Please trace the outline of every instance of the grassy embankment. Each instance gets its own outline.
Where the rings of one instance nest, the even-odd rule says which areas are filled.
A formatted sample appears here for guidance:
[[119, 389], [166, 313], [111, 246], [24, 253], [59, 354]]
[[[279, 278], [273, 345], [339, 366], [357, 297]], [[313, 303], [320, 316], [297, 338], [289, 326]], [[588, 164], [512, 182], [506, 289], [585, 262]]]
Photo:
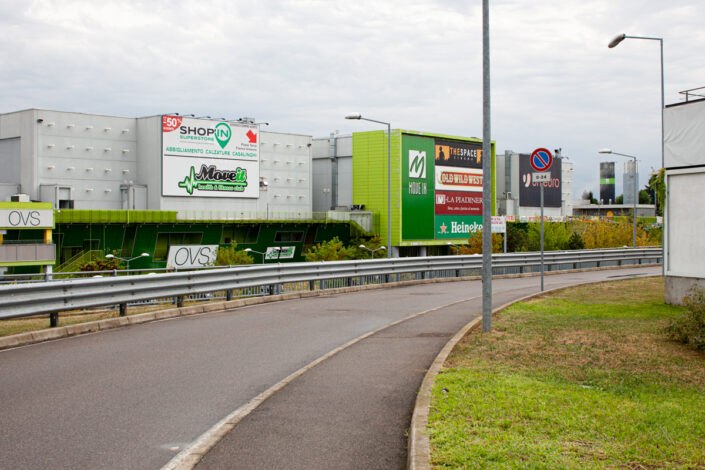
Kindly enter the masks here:
[[648, 469], [663, 468], [704, 469], [705, 462], [705, 354], [668, 340], [663, 330], [668, 322], [683, 310], [663, 304], [663, 281], [659, 277], [614, 282], [575, 288], [516, 305], [495, 317], [492, 334], [473, 333], [460, 342], [436, 380], [430, 419], [433, 468], [582, 469]]

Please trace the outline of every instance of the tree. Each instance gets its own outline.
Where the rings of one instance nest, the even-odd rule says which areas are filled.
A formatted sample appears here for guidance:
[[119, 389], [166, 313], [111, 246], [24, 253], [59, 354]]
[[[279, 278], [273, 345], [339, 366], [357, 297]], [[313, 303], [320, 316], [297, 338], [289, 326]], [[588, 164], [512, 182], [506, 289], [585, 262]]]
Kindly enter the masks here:
[[620, 195], [615, 198], [615, 204], [624, 204], [624, 196], [622, 195]]
[[[665, 171], [662, 169], [657, 172], [653, 172], [645, 189], [656, 206], [656, 212], [659, 216], [663, 215], [663, 207], [665, 199], [665, 188], [664, 177]], [[654, 195], [656, 199], [653, 201]]]
[[354, 259], [354, 251], [352, 247], [344, 247], [342, 241], [337, 237], [334, 238], [325, 242], [317, 244], [308, 250], [304, 255], [306, 261], [333, 261], [350, 259]]
[[[568, 249], [571, 233], [564, 223], [556, 222], [544, 222], [544, 250], [548, 251], [563, 250]], [[528, 247], [530, 251], [540, 251], [540, 222], [530, 224], [528, 234]]]

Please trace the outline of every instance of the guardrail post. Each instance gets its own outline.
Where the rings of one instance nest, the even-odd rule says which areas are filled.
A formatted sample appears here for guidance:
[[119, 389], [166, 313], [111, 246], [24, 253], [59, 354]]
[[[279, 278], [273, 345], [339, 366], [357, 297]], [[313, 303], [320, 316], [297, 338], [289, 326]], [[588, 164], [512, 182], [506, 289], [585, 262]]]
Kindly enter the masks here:
[[126, 316], [127, 314], [127, 303], [123, 303], [119, 304], [119, 316]]
[[50, 314], [50, 327], [52, 327], [53, 328], [58, 326], [58, 312], [53, 312], [51, 313]]
[[233, 300], [233, 290], [231, 289], [227, 289], [226, 292], [226, 300], [229, 301]]
[[315, 280], [310, 280], [308, 281], [309, 285], [309, 291], [314, 291], [315, 289]]
[[179, 309], [180, 308], [184, 306], [184, 296], [182, 295], [176, 297], [176, 305]]
[[112, 276], [115, 277], [119, 274], [118, 273], [117, 269], [113, 269], [112, 272]]

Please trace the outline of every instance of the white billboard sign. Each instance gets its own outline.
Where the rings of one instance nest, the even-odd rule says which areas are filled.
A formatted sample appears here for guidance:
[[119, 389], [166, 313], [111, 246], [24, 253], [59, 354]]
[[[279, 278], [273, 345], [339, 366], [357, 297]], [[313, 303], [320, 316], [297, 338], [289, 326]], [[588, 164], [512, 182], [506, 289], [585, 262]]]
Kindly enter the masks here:
[[162, 196], [202, 197], [255, 198], [259, 197], [259, 129], [257, 125], [233, 123], [211, 120], [185, 118], [180, 116], [162, 116]]
[[473, 192], [482, 191], [483, 181], [482, 169], [474, 169], [468, 168], [443, 166], [437, 165], [435, 168], [435, 190], [442, 190], [460, 191]]
[[505, 216], [491, 216], [491, 233], [506, 233], [506, 220]]
[[215, 262], [219, 245], [170, 245], [167, 259], [167, 268], [174, 269], [181, 269], [203, 267], [211, 265]]

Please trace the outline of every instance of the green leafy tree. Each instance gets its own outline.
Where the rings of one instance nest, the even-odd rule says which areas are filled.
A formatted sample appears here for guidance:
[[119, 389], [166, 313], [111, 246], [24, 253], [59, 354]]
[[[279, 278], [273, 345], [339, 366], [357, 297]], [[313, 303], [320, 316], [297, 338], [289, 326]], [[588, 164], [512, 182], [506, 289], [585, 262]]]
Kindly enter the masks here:
[[237, 250], [237, 243], [233, 243], [225, 247], [219, 247], [217, 253], [214, 265], [219, 266], [242, 265], [253, 264], [255, 259], [243, 250]]
[[337, 237], [334, 238], [325, 242], [317, 244], [308, 250], [304, 255], [305, 259], [310, 262], [317, 261], [334, 261], [351, 259], [355, 259], [355, 251], [353, 247], [345, 247], [342, 241]]
[[524, 223], [507, 223], [507, 248], [508, 252], [519, 252], [528, 251], [528, 224]]
[[[663, 208], [665, 200], [665, 187], [664, 178], [665, 172], [663, 168], [657, 172], [653, 173], [650, 178], [645, 190], [649, 195], [651, 202], [656, 204], [656, 212], [659, 216], [663, 215]], [[655, 202], [653, 199], [655, 194]], [[640, 202], [641, 200], [641, 194], [640, 196]]]
[[[544, 250], [548, 251], [563, 250], [568, 249], [571, 233], [564, 223], [560, 222], [544, 222]], [[530, 223], [528, 233], [528, 246], [530, 251], [539, 251], [540, 247], [541, 223]]]

